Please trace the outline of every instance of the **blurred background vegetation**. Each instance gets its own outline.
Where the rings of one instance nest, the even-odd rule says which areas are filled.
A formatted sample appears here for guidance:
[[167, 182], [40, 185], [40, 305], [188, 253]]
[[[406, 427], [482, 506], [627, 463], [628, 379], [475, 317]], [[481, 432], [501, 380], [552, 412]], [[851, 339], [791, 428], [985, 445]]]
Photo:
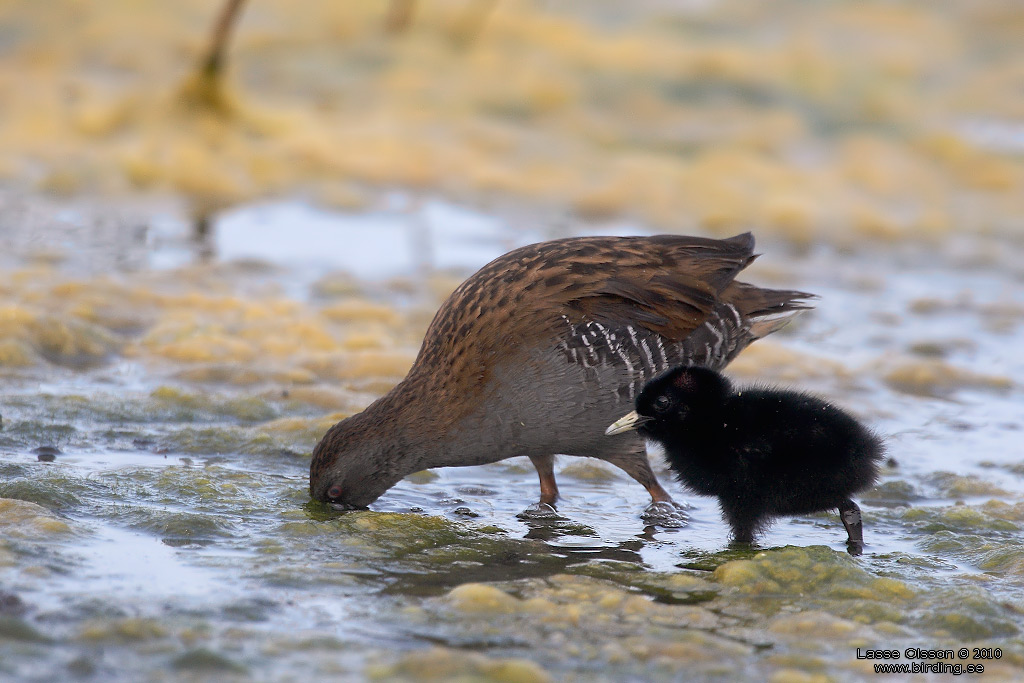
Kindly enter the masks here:
[[938, 239], [955, 230], [1019, 230], [1024, 210], [1024, 11], [1019, 0], [832, 1], [652, 0], [468, 0], [324, 2], [244, 1], [225, 49], [221, 81], [204, 80], [201, 69], [223, 2], [131, 0], [5, 0], [0, 15], [0, 184], [70, 196], [112, 197], [150, 193], [184, 196], [198, 216], [258, 198], [303, 195], [325, 205], [352, 208], [368, 205], [381, 188], [404, 188], [467, 202], [548, 207], [587, 219], [633, 218], [666, 230], [729, 233], [748, 228], [804, 243], [823, 238], [842, 245], [868, 239]]

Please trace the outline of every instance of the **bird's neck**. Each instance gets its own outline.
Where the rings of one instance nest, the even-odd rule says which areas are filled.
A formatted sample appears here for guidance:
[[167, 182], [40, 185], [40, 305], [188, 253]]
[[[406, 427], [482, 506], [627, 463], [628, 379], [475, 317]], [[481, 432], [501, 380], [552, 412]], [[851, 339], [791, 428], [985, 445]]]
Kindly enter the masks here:
[[380, 435], [394, 456], [396, 470], [405, 476], [414, 472], [439, 467], [477, 465], [493, 462], [518, 453], [504, 453], [505, 448], [490, 437], [494, 432], [477, 423], [478, 412], [475, 405], [458, 407], [431, 394], [429, 386], [408, 378], [364, 411], [381, 422]]

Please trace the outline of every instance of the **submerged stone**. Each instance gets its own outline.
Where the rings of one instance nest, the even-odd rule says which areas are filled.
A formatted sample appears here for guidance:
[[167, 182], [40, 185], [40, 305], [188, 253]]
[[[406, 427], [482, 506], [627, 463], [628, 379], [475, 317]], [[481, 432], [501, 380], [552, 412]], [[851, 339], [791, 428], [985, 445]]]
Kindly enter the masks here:
[[[54, 516], [49, 510], [38, 504], [24, 500], [0, 498], [0, 536], [29, 539], [36, 539], [69, 534], [72, 530], [68, 523]], [[7, 495], [18, 491], [12, 487], [0, 487], [0, 491]]]
[[990, 517], [994, 517], [1017, 523], [1024, 523], [1024, 502], [1020, 502], [1012, 504], [999, 500], [990, 500], [980, 506], [981, 511]]
[[405, 480], [409, 481], [416, 484], [427, 484], [437, 480], [441, 477], [437, 473], [431, 470], [422, 470], [406, 476]]
[[758, 553], [753, 559], [727, 562], [714, 570], [714, 578], [719, 582], [745, 593], [767, 595], [797, 595], [808, 597], [843, 599], [906, 600], [912, 598], [916, 592], [901, 581], [876, 578], [862, 568], [849, 556], [821, 546], [803, 548], [790, 547]]
[[28, 608], [18, 595], [10, 592], [0, 591], [0, 615], [7, 616], [23, 616], [28, 610]]
[[404, 681], [415, 681], [419, 682], [469, 680], [490, 681], [505, 683], [547, 683], [553, 679], [538, 665], [528, 660], [511, 658], [491, 658], [484, 655], [445, 648], [434, 648], [429, 650], [408, 653], [392, 664], [371, 666], [366, 671], [366, 675], [373, 680]]
[[955, 499], [976, 496], [1006, 496], [1010, 494], [998, 486], [975, 475], [962, 475], [949, 472], [936, 472], [925, 478], [928, 483], [938, 488], [942, 496]]
[[891, 507], [910, 503], [923, 497], [912, 483], [902, 480], [891, 480], [883, 482], [860, 494], [860, 500], [875, 505]]
[[77, 368], [83, 368], [93, 366], [103, 362], [119, 348], [120, 344], [116, 338], [101, 328], [79, 319], [71, 318], [42, 317], [33, 319], [28, 323], [27, 328], [33, 343], [43, 356], [52, 363]]
[[16, 616], [7, 616], [0, 613], [0, 641], [7, 640], [43, 643], [51, 641], [45, 636], [35, 628]]
[[86, 641], [128, 643], [147, 641], [164, 638], [169, 635], [168, 630], [159, 621], [149, 618], [123, 618], [106, 620], [92, 620], [83, 624], [78, 634], [78, 639]]
[[995, 391], [1007, 391], [1014, 385], [1008, 376], [981, 374], [957, 367], [940, 360], [917, 360], [899, 363], [884, 373], [883, 379], [892, 389], [913, 395], [932, 396], [944, 396], [965, 388]]
[[184, 671], [234, 673], [246, 673], [246, 667], [223, 655], [207, 649], [196, 649], [177, 656], [172, 660], [171, 665], [175, 670]]
[[32, 366], [42, 361], [28, 342], [18, 339], [0, 339], [0, 368], [24, 368]]
[[559, 473], [560, 476], [569, 477], [581, 480], [594, 481], [611, 481], [619, 478], [618, 470], [611, 466], [603, 464], [599, 461], [576, 459], [562, 467]]
[[133, 527], [153, 533], [173, 545], [180, 545], [192, 541], [196, 542], [230, 538], [236, 530], [231, 522], [208, 515], [195, 513], [161, 510], [139, 509], [125, 514]]
[[768, 625], [768, 630], [772, 633], [798, 639], [845, 641], [858, 637], [871, 637], [871, 631], [864, 626], [849, 620], [843, 619], [829, 613], [820, 611], [803, 611], [796, 614], [780, 614], [771, 619]]
[[450, 591], [447, 597], [456, 609], [464, 612], [481, 613], [510, 613], [519, 610], [521, 601], [495, 587], [484, 584], [475, 584], [471, 583], [459, 586]]
[[973, 506], [955, 504], [950, 506], [911, 508], [904, 510], [900, 516], [903, 522], [920, 531], [937, 535], [945, 539], [941, 532], [954, 532], [959, 534], [980, 533], [994, 531], [1015, 531], [1019, 529], [1018, 525], [1005, 519], [987, 514], [984, 509]]

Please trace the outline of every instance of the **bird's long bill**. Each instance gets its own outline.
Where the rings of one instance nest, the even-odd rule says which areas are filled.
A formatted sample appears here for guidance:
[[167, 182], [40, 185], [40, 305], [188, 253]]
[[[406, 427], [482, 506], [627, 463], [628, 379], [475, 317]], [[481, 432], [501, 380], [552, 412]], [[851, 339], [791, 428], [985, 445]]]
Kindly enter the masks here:
[[622, 433], [639, 428], [644, 423], [650, 419], [640, 415], [637, 411], [632, 411], [612, 424], [606, 429], [605, 434], [609, 436]]

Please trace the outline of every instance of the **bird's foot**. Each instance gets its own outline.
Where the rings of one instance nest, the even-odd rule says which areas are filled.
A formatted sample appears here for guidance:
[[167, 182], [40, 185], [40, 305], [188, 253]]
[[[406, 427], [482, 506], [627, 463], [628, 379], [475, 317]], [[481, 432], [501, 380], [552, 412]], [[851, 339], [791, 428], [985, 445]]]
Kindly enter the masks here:
[[517, 515], [517, 518], [527, 520], [560, 520], [565, 518], [560, 515], [552, 504], [542, 502], [538, 502], [532, 504]]
[[644, 511], [641, 516], [642, 520], [649, 525], [655, 525], [667, 528], [681, 528], [688, 525], [689, 517], [683, 506], [671, 501], [653, 501]]
[[851, 500], [848, 499], [838, 506], [841, 520], [848, 534], [848, 539], [847, 543], [848, 551], [851, 555], [857, 556], [862, 554], [864, 546], [862, 516], [859, 507]]

